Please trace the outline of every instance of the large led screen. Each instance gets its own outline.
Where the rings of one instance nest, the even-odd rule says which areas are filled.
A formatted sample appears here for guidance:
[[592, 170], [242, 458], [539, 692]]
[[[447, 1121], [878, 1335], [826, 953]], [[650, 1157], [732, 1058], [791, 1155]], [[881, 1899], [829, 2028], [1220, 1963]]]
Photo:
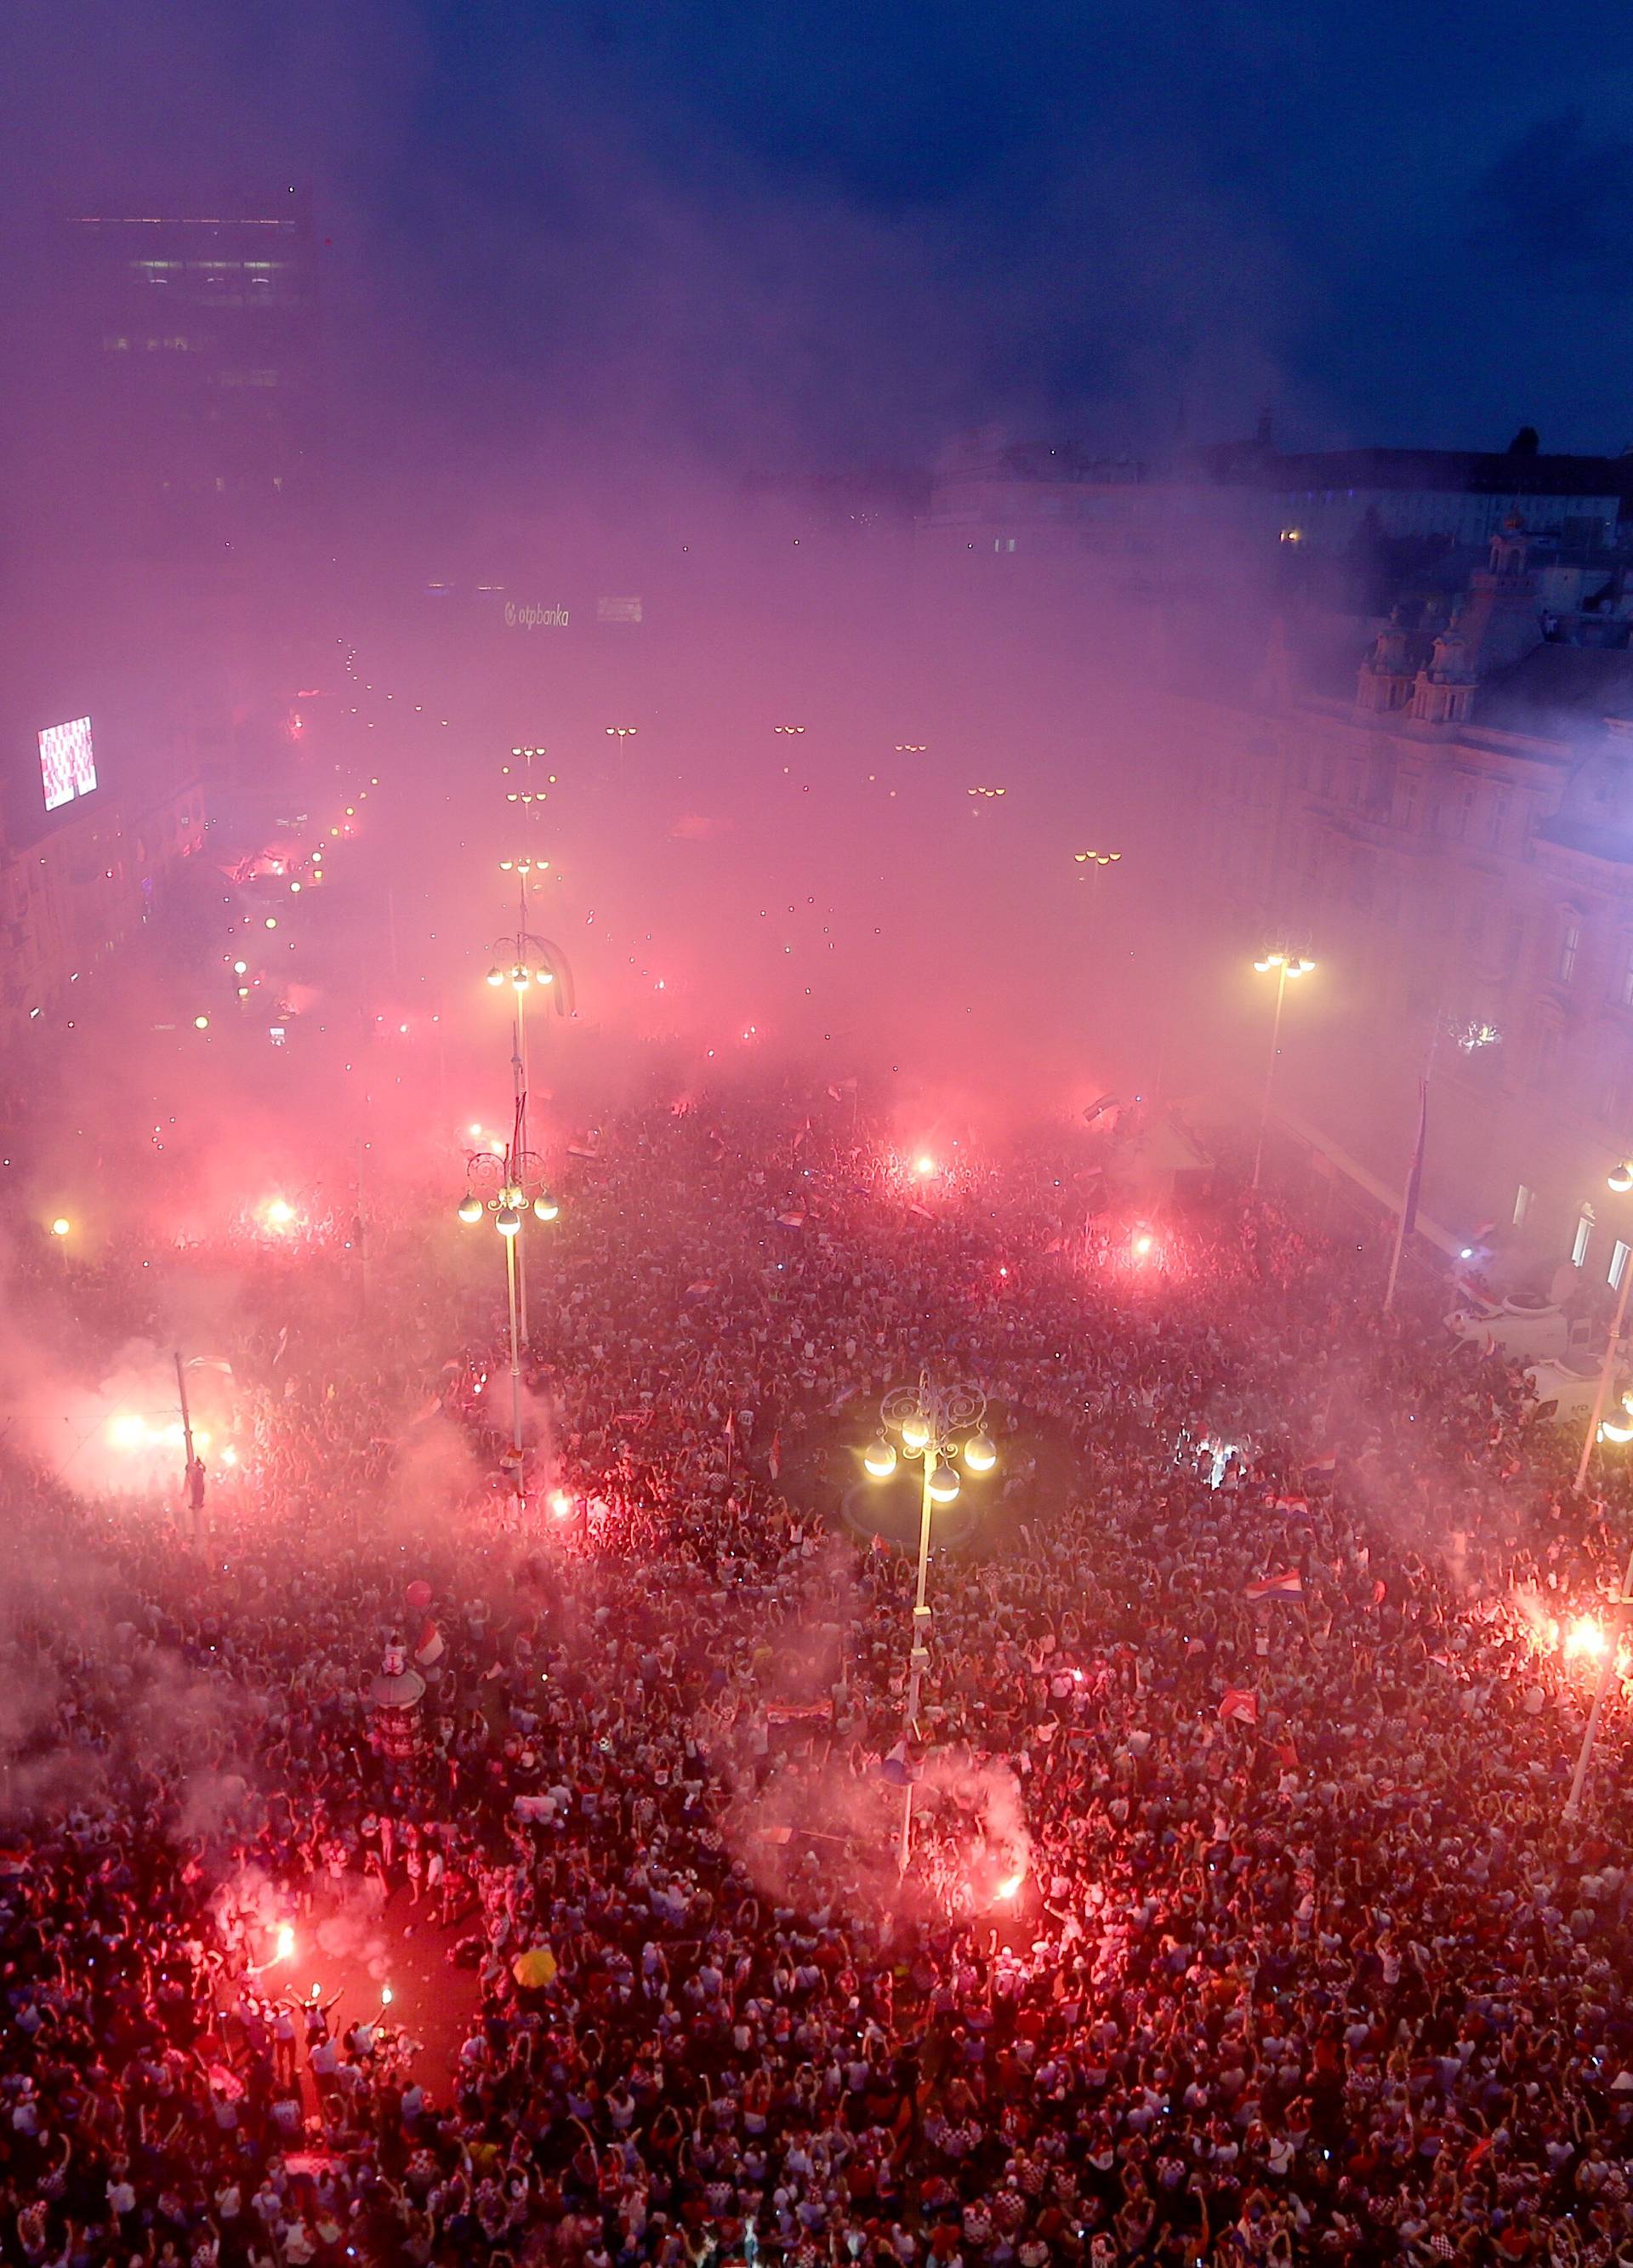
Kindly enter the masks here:
[[39, 732], [40, 758], [46, 809], [49, 812], [96, 788], [91, 718], [85, 717]]

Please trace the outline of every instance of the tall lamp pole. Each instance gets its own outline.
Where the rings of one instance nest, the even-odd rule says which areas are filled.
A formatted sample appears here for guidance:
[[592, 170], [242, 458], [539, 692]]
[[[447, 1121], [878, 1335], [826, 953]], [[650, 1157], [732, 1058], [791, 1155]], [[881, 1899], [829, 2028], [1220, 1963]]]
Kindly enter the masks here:
[[[1633, 1550], [1630, 1550], [1618, 1597], [1612, 1602], [1615, 1611], [1613, 1625], [1604, 1646], [1599, 1678], [1579, 1749], [1563, 1815], [1568, 1822], [1578, 1817], [1602, 1715], [1618, 1663], [1624, 1616], [1633, 1589]], [[1633, 1440], [1633, 1422], [1624, 1428], [1608, 1428], [1610, 1437], [1623, 1440]]]
[[1255, 1191], [1260, 1186], [1264, 1148], [1279, 1049], [1279, 1040], [1286, 986], [1289, 978], [1298, 978], [1316, 966], [1312, 959], [1292, 954], [1284, 946], [1268, 947], [1254, 963], [1254, 969], [1262, 975], [1276, 971], [1276, 983], [1270, 1048], [1266, 1073], [1251, 1185]]
[[[984, 1426], [986, 1395], [972, 1384], [938, 1385], [923, 1371], [916, 1383], [893, 1390], [880, 1401], [880, 1432], [863, 1454], [864, 1469], [873, 1481], [886, 1482], [895, 1472], [901, 1454], [922, 1466], [919, 1535], [903, 1746], [916, 1739], [923, 1673], [928, 1667], [931, 1612], [927, 1602], [927, 1580], [935, 1510], [956, 1501], [962, 1482], [953, 1457], [960, 1456], [968, 1472], [979, 1476], [992, 1471], [998, 1453]], [[902, 1813], [898, 1840], [898, 1870], [904, 1874], [910, 1862], [914, 1782], [909, 1770], [904, 1780]]]
[[[517, 928], [494, 941], [486, 982], [496, 990], [510, 985], [514, 1004], [511, 1061], [517, 1149], [525, 1149], [527, 1131], [528, 1071], [526, 1011], [527, 998], [535, 986], [548, 993], [559, 1017], [572, 1012], [573, 990], [570, 968], [559, 946], [529, 931], [526, 926], [527, 875], [548, 865], [548, 860], [501, 860], [502, 870], [517, 873], [519, 890]], [[518, 1301], [523, 1337], [527, 1329], [525, 1266], [518, 1263]]]
[[[507, 1462], [519, 1528], [525, 1522], [526, 1507], [526, 1473], [522, 1410], [521, 1322], [519, 1301], [518, 1240], [526, 1211], [547, 1222], [556, 1218], [558, 1207], [541, 1182], [540, 1160], [514, 1139], [502, 1152], [478, 1151], [467, 1157], [466, 1193], [458, 1209], [460, 1219], [474, 1225], [490, 1214], [504, 1246], [511, 1393], [511, 1443]], [[522, 1116], [519, 1108], [515, 1127], [519, 1137]]]

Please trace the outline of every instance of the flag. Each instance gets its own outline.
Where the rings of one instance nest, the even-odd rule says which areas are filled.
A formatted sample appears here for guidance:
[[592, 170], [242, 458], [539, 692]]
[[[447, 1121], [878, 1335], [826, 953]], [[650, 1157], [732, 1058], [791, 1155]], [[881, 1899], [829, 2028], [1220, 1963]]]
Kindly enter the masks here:
[[901, 1786], [916, 1783], [922, 1778], [922, 1771], [910, 1761], [907, 1741], [898, 1742], [882, 1759], [879, 1768], [881, 1777], [893, 1785]]
[[600, 1152], [595, 1148], [570, 1143], [567, 1145], [567, 1154], [588, 1161], [600, 1162]]
[[1217, 1715], [1221, 1722], [1238, 1721], [1256, 1727], [1258, 1720], [1258, 1697], [1256, 1691], [1227, 1688], [1217, 1705]]
[[1248, 1601], [1257, 1601], [1268, 1597], [1303, 1597], [1304, 1588], [1301, 1573], [1297, 1569], [1284, 1571], [1259, 1579], [1245, 1586], [1244, 1595]]
[[756, 1830], [756, 1839], [763, 1843], [781, 1846], [786, 1845], [791, 1842], [793, 1830], [790, 1825], [772, 1825]]
[[1383, 1604], [1387, 1596], [1387, 1583], [1381, 1579], [1375, 1579], [1372, 1589], [1372, 1602], [1374, 1607]]
[[1337, 1462], [1336, 1453], [1333, 1451], [1321, 1451], [1307, 1461], [1303, 1469], [1306, 1476], [1330, 1477], [1335, 1474]]
[[230, 1378], [233, 1376], [232, 1365], [225, 1359], [195, 1356], [187, 1359], [183, 1366], [188, 1370], [208, 1369], [216, 1371]]
[[828, 1703], [819, 1701], [803, 1705], [791, 1704], [773, 1704], [766, 1710], [768, 1727], [775, 1727], [828, 1721], [831, 1714]]
[[415, 1660], [423, 1668], [433, 1668], [441, 1660], [445, 1651], [445, 1643], [437, 1623], [429, 1616], [424, 1619], [415, 1649]]
[[799, 1229], [805, 1225], [807, 1216], [805, 1211], [798, 1210], [779, 1213], [776, 1217], [778, 1225], [792, 1229]]
[[1416, 1219], [1423, 1165], [1426, 1138], [1427, 1079], [1419, 1079], [1420, 1110], [1416, 1140], [1407, 1181], [1401, 1226], [1402, 1242], [1413, 1233]]
[[779, 1477], [781, 1463], [780, 1440], [780, 1428], [774, 1432], [768, 1456], [768, 1469], [770, 1477], [775, 1481]]
[[712, 1294], [717, 1288], [715, 1279], [696, 1279], [687, 1285], [684, 1296], [688, 1299], [703, 1298]]
[[933, 1221], [936, 1217], [931, 1210], [916, 1203], [909, 1204], [907, 1210], [923, 1219]]
[[1278, 1495], [1274, 1499], [1273, 1509], [1282, 1512], [1303, 1514], [1309, 1511], [1308, 1498], [1302, 1495]]

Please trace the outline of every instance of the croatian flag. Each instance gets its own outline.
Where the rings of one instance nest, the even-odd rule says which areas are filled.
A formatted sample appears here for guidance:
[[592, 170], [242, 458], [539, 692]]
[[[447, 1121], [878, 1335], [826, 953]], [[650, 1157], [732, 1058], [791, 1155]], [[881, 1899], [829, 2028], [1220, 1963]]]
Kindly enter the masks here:
[[1221, 1722], [1239, 1721], [1253, 1726], [1258, 1723], [1258, 1697], [1255, 1691], [1228, 1688], [1223, 1695], [1217, 1706], [1217, 1717]]
[[415, 1649], [415, 1660], [422, 1668], [429, 1668], [437, 1665], [442, 1659], [445, 1651], [445, 1643], [438, 1624], [429, 1616], [424, 1619]]
[[776, 1214], [777, 1225], [792, 1229], [802, 1229], [808, 1216], [802, 1211], [792, 1211]]
[[1244, 1596], [1251, 1602], [1269, 1597], [1303, 1597], [1304, 1588], [1301, 1574], [1298, 1570], [1289, 1570], [1262, 1578], [1245, 1586]]
[[906, 1740], [897, 1742], [882, 1759], [879, 1767], [881, 1777], [893, 1785], [902, 1786], [916, 1783], [923, 1775], [910, 1761]]

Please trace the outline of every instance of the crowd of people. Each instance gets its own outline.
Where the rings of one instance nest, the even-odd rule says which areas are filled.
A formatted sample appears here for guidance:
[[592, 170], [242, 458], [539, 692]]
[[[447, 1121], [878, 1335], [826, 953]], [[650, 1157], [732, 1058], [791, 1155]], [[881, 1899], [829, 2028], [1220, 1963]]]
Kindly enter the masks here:
[[[1613, 1610], [1627, 1496], [1614, 1470], [1572, 1496], [1570, 1449], [1510, 1364], [1445, 1332], [1433, 1289], [1380, 1313], [1379, 1248], [1322, 1236], [1269, 1197], [1146, 1213], [1055, 1140], [921, 1174], [854, 1127], [850, 1102], [776, 1097], [631, 1110], [577, 1147], [557, 1221], [527, 1227], [527, 1516], [497, 1469], [509, 1418], [502, 1316], [440, 1220], [378, 1239], [368, 1300], [303, 1314], [287, 1262], [241, 1285], [231, 1359], [236, 1472], [212, 1469], [205, 1510], [101, 1491], [7, 1436], [0, 1672], [5, 1840], [0, 1857], [0, 2246], [17, 2268], [342, 2268], [342, 2263], [860, 2261], [869, 2268], [1098, 2268], [1107, 2262], [1633, 2263], [1633, 2007], [1629, 2007], [1628, 1697], [1617, 1678], [1580, 1817], [1564, 1801]], [[925, 1375], [982, 1391], [998, 1469], [929, 1575], [931, 1634], [916, 1723], [906, 1724], [914, 1558], [885, 1539], [860, 1462], [886, 1389]], [[438, 1932], [468, 2021], [452, 2053], [418, 2049], [382, 2009], [302, 1997], [284, 1933], [355, 1912]], [[133, 1240], [94, 1303], [126, 1335], [158, 1323], [164, 1270]], [[378, 1677], [390, 1648], [411, 1696], [388, 1736]]]

